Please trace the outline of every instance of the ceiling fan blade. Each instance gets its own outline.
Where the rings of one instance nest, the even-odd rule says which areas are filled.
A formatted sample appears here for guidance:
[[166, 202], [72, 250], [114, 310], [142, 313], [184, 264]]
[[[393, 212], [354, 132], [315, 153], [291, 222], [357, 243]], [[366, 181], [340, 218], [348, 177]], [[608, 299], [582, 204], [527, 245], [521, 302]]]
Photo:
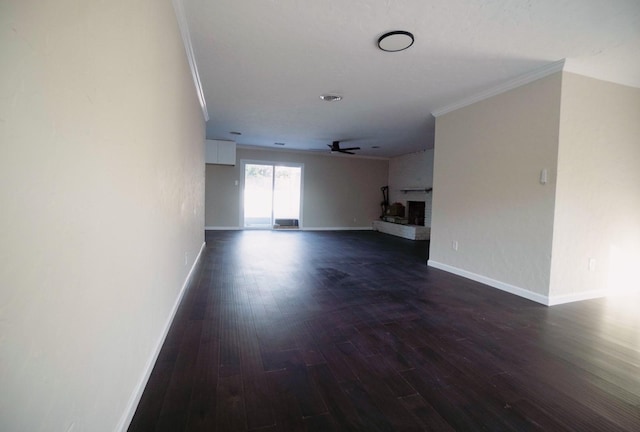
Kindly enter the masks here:
[[360, 147], [356, 147], [342, 148], [340, 146], [340, 141], [333, 141], [332, 144], [327, 144], [327, 145], [331, 150], [333, 152], [338, 152], [348, 154], [356, 154], [349, 151], [352, 150], [360, 150]]

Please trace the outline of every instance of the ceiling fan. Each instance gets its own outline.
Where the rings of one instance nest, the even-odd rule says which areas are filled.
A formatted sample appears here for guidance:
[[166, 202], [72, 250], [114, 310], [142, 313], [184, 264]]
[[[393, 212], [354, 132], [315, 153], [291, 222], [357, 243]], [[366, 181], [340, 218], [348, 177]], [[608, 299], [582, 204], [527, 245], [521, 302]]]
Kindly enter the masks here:
[[327, 144], [328, 146], [331, 150], [331, 152], [338, 152], [348, 154], [356, 154], [351, 151], [352, 150], [360, 150], [360, 147], [355, 147], [341, 148], [340, 145], [340, 141], [333, 141], [333, 143], [331, 144]]

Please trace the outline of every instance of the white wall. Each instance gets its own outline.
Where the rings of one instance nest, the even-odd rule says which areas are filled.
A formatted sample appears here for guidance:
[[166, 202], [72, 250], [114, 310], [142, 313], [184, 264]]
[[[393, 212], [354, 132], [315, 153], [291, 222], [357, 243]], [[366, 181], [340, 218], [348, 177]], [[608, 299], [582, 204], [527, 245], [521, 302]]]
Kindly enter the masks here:
[[432, 194], [423, 192], [408, 192], [404, 193], [399, 189], [408, 188], [431, 188], [433, 184], [433, 161], [434, 151], [431, 149], [399, 156], [389, 159], [389, 203], [400, 202], [407, 208], [407, 201], [425, 201], [425, 226], [431, 226], [431, 218]]
[[304, 163], [303, 198], [303, 229], [371, 229], [373, 220], [378, 220], [381, 211], [380, 204], [382, 200], [381, 186], [386, 185], [388, 177], [388, 160], [324, 154], [315, 154], [277, 150], [266, 150], [237, 147], [237, 166], [206, 165], [206, 226], [213, 228], [240, 228], [240, 207], [241, 159], [264, 161]]
[[[586, 298], [620, 290], [640, 288], [640, 277], [636, 269], [640, 259], [640, 89], [613, 84], [569, 73], [564, 73], [562, 95], [558, 172], [550, 295], [557, 300], [565, 298]], [[590, 271], [589, 259], [596, 260]]]
[[0, 3], [0, 51], [3, 57], [0, 78], [0, 278], [0, 429], [7, 431], [112, 431], [125, 426], [187, 275], [203, 243], [204, 164], [203, 159], [204, 125], [171, 3], [167, 0], [111, 1], [17, 1]]
[[[555, 168], [557, 161], [560, 104], [561, 72], [446, 114], [436, 118], [432, 227], [429, 264], [465, 275], [539, 301], [544, 301], [548, 293], [550, 271], [555, 193]], [[539, 184], [540, 170], [548, 168], [550, 182], [546, 185]], [[458, 242], [458, 251], [452, 248], [452, 241]]]

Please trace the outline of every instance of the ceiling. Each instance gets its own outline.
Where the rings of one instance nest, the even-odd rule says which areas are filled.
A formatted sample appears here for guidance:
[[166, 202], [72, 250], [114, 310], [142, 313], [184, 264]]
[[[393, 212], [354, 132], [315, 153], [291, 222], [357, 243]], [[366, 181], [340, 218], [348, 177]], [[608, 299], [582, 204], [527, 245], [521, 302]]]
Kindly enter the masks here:
[[[342, 139], [345, 146], [361, 146], [360, 155], [390, 157], [433, 147], [434, 119], [431, 112], [559, 60], [566, 59], [565, 70], [640, 88], [640, 0], [320, 0], [182, 0], [210, 119], [207, 123], [207, 138], [234, 140], [239, 144], [301, 150], [329, 151], [327, 144]], [[405, 30], [414, 33], [415, 43], [409, 49], [399, 52], [384, 52], [377, 48], [376, 41], [381, 35], [391, 30]], [[343, 95], [343, 101], [327, 103], [318, 97], [327, 93]]]

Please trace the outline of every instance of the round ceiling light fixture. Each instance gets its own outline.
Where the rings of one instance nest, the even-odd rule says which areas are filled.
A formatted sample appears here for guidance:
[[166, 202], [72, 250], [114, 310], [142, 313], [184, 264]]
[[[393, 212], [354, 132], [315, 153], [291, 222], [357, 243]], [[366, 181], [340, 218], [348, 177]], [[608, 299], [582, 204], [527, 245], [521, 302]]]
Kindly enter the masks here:
[[399, 31], [393, 31], [386, 33], [379, 37], [377, 44], [379, 48], [384, 51], [391, 52], [395, 52], [402, 51], [408, 48], [413, 45], [414, 41], [414, 37], [412, 33], [405, 31], [397, 30]]
[[339, 95], [331, 94], [324, 94], [320, 96], [320, 99], [330, 102], [338, 101], [342, 100], [343, 97]]

